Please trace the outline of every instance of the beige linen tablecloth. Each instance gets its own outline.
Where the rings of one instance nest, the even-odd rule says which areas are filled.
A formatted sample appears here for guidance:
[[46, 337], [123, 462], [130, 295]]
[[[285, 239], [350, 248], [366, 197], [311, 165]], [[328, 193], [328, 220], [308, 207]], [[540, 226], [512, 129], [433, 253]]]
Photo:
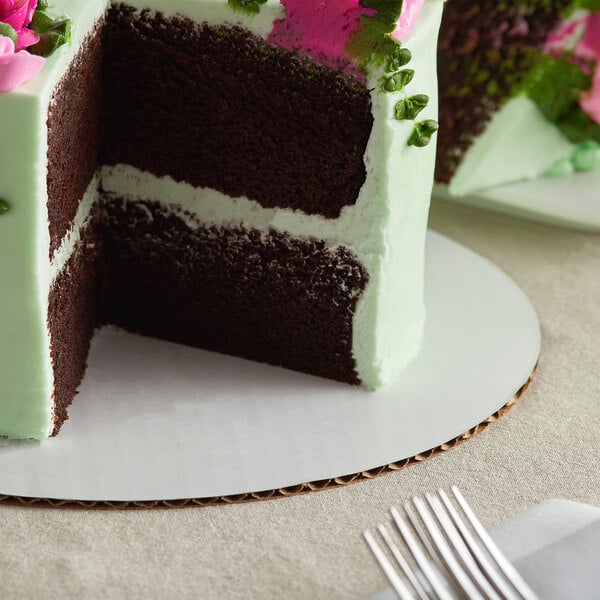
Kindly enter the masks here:
[[539, 313], [544, 335], [540, 369], [530, 389], [508, 415], [477, 437], [454, 450], [397, 473], [334, 490], [285, 499], [230, 506], [144, 511], [109, 511], [47, 509], [0, 506], [0, 598], [14, 598], [368, 598], [386, 585], [362, 542], [359, 531], [385, 517], [387, 506], [441, 486], [459, 485], [486, 525], [491, 526], [548, 498], [567, 498], [600, 506], [600, 235], [587, 234], [498, 216], [445, 204], [434, 204], [430, 227], [480, 252], [504, 269], [526, 291]]

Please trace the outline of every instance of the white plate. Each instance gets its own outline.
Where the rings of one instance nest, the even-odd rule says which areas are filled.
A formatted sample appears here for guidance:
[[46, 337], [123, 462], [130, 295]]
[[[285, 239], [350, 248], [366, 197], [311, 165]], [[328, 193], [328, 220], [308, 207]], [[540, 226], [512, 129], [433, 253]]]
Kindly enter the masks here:
[[546, 223], [591, 231], [600, 231], [600, 171], [561, 177], [548, 177], [491, 188], [475, 195], [459, 198], [450, 196], [443, 186], [436, 186], [433, 196], [451, 201]]
[[428, 321], [422, 353], [392, 388], [376, 393], [266, 365], [105, 329], [93, 341], [87, 376], [59, 436], [42, 444], [7, 442], [0, 450], [0, 494], [63, 499], [133, 501], [212, 497], [270, 490], [360, 472], [422, 453], [466, 432], [505, 405], [529, 378], [539, 357], [540, 333], [536, 313], [522, 291], [498, 268], [467, 249], [433, 232], [428, 237], [427, 295]]

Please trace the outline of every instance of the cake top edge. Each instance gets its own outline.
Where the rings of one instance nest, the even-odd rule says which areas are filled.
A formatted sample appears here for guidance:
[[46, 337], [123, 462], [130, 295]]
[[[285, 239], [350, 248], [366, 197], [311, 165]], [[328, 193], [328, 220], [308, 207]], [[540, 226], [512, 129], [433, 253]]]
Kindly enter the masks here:
[[[188, 12], [201, 20], [205, 11], [213, 13], [212, 20], [226, 24], [246, 26], [269, 42], [285, 49], [305, 54], [323, 65], [365, 77], [375, 67], [379, 67], [392, 56], [402, 61], [399, 51], [400, 42], [408, 37], [417, 25], [424, 3], [444, 0], [179, 0], [175, 3], [152, 0], [132, 0], [125, 2], [98, 0], [98, 6], [107, 8], [111, 5], [125, 4], [139, 10], [146, 9], [186, 16]], [[0, 94], [19, 88], [34, 78], [44, 67], [45, 59], [71, 40], [72, 16], [77, 28], [77, 5], [70, 1], [58, 0], [49, 8], [47, 0], [0, 0]], [[62, 10], [74, 12], [68, 16], [60, 14]]]

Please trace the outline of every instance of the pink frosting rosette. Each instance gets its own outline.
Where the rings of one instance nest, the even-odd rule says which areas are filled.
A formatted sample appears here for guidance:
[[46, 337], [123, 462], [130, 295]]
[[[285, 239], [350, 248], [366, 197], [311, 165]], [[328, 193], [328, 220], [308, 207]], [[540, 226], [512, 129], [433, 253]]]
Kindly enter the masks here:
[[593, 80], [591, 89], [582, 94], [580, 101], [581, 108], [591, 119], [600, 124], [600, 10], [592, 14], [585, 14], [562, 25], [550, 35], [546, 43], [546, 49], [552, 54], [560, 54], [566, 51], [572, 51], [574, 56], [580, 59], [595, 63], [595, 70], [593, 74]]
[[37, 33], [27, 27], [31, 22], [39, 0], [0, 0], [0, 22], [7, 24], [17, 33], [16, 45], [10, 37], [0, 35], [0, 93], [8, 92], [22, 85], [28, 81], [41, 69], [45, 62], [44, 58], [30, 54], [25, 49], [37, 43], [40, 39]]
[[33, 30], [26, 28], [31, 22], [39, 0], [0, 0], [0, 21], [9, 25], [16, 31], [18, 39], [16, 46], [17, 52], [37, 43], [39, 41], [39, 37]]
[[0, 36], [0, 93], [8, 92], [22, 85], [31, 79], [43, 66], [45, 62], [44, 58], [39, 56], [33, 55], [23, 49], [17, 52], [13, 40], [6, 36]]
[[581, 103], [581, 107], [588, 115], [592, 119], [600, 124], [600, 11], [588, 18], [586, 32], [577, 50], [583, 55], [596, 62], [596, 67], [593, 80], [592, 88], [582, 96]]
[[394, 32], [394, 37], [399, 40], [404, 40], [412, 31], [419, 19], [425, 0], [404, 0], [398, 26]]

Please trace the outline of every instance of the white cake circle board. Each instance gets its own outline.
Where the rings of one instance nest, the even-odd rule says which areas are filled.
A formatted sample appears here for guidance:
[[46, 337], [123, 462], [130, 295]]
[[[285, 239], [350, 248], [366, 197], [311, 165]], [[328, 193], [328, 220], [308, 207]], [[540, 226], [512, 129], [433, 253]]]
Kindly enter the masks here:
[[423, 453], [468, 431], [507, 404], [532, 375], [540, 353], [540, 330], [536, 313], [526, 296], [508, 276], [482, 257], [438, 234], [429, 231], [426, 278], [428, 318], [423, 349], [398, 382], [382, 392], [370, 393], [355, 387], [249, 361], [124, 333], [112, 328], [104, 328], [93, 340], [87, 374], [59, 436], [42, 443], [5, 441], [0, 446], [0, 494], [40, 498], [101, 501], [144, 501], [227, 496], [275, 489], [361, 472]]

